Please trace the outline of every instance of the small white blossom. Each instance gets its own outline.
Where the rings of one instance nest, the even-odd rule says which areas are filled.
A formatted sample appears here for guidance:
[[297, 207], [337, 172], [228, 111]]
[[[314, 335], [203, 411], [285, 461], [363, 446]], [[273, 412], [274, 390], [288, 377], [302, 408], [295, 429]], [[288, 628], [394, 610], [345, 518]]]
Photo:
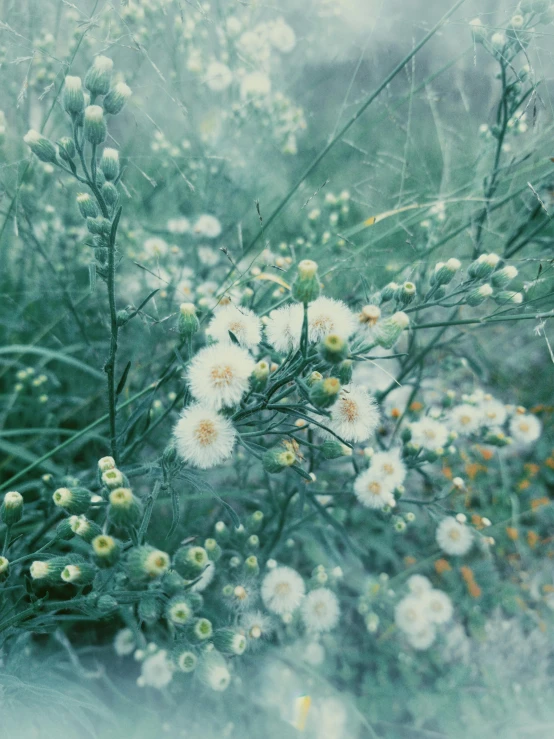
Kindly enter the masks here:
[[231, 344], [232, 342], [229, 332], [232, 332], [242, 347], [249, 349], [255, 349], [261, 340], [261, 322], [254, 312], [250, 309], [229, 304], [217, 310], [206, 332], [210, 336], [215, 340], [225, 344]]
[[438, 526], [436, 533], [436, 540], [439, 546], [446, 554], [462, 556], [466, 554], [470, 549], [473, 542], [473, 538], [471, 530], [465, 524], [458, 521], [454, 517], [450, 516], [443, 519]]
[[283, 566], [279, 566], [268, 573], [263, 580], [261, 590], [261, 596], [264, 603], [269, 610], [278, 615], [283, 615], [295, 611], [300, 605], [305, 593], [305, 585], [303, 579], [296, 571], [289, 567]]
[[194, 229], [193, 230], [195, 234], [203, 236], [207, 238], [217, 238], [220, 234], [222, 229], [219, 221], [216, 217], [209, 214], [204, 214], [199, 217], [194, 225]]
[[361, 473], [356, 479], [354, 483], [354, 491], [359, 501], [365, 506], [374, 509], [381, 509], [387, 506], [395, 506], [395, 500], [393, 494], [394, 486], [389, 481], [383, 480], [381, 476], [373, 470], [373, 465], [369, 469]]
[[329, 422], [329, 428], [346, 441], [359, 443], [367, 440], [375, 431], [379, 423], [379, 412], [378, 407], [373, 397], [369, 395], [365, 389], [355, 385], [349, 385], [341, 390], [340, 396], [331, 408], [331, 418]]
[[445, 425], [436, 420], [426, 417], [410, 425], [412, 443], [425, 449], [433, 451], [444, 446], [448, 439], [448, 430]]
[[165, 650], [161, 650], [147, 657], [142, 663], [141, 675], [137, 682], [140, 687], [152, 687], [161, 690], [166, 687], [171, 682], [173, 675], [172, 665]]
[[184, 410], [173, 431], [177, 451], [184, 460], [202, 469], [210, 468], [219, 464], [231, 456], [236, 437], [236, 433], [230, 421], [219, 414], [215, 410], [199, 405], [193, 405]]
[[326, 588], [319, 588], [310, 592], [304, 599], [301, 606], [301, 612], [303, 620], [308, 630], [319, 632], [328, 631], [332, 629], [337, 625], [340, 614], [340, 608], [338, 600], [335, 594], [330, 590]]
[[509, 426], [510, 434], [516, 442], [524, 444], [529, 444], [535, 441], [540, 437], [542, 429], [542, 425], [539, 419], [535, 416], [531, 414], [517, 414], [512, 417]]
[[117, 632], [113, 644], [115, 652], [119, 656], [127, 656], [133, 653], [136, 648], [136, 640], [133, 631], [129, 628], [124, 628]]
[[460, 435], [469, 435], [476, 432], [480, 427], [482, 419], [482, 414], [480, 408], [469, 404], [462, 404], [452, 408], [449, 419], [451, 427]]
[[233, 344], [223, 346], [217, 345], [207, 347], [199, 351], [191, 362], [188, 374], [188, 381], [193, 396], [199, 401], [218, 410], [225, 407], [232, 407], [239, 403], [244, 394], [248, 389], [250, 377], [255, 367], [255, 362], [247, 351]]

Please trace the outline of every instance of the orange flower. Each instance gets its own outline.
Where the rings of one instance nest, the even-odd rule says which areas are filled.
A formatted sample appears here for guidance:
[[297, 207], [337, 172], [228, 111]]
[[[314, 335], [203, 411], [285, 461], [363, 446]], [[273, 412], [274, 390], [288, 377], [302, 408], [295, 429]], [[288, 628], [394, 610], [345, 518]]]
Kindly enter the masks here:
[[536, 510], [538, 508], [542, 506], [547, 505], [550, 503], [550, 499], [546, 497], [540, 497], [542, 498], [538, 498], [531, 501], [531, 506], [532, 510]]
[[554, 469], [554, 456], [549, 456], [545, 461], [545, 465], [552, 469]]
[[403, 559], [407, 567], [412, 566], [417, 563], [416, 562], [417, 560], [412, 556], [407, 556]]
[[525, 479], [526, 480], [522, 480], [518, 485], [518, 488], [521, 490], [525, 490], [529, 488], [531, 484], [530, 481]]
[[528, 543], [531, 548], [534, 548], [539, 541], [539, 537], [537, 533], [531, 530], [527, 532], [527, 539]]
[[517, 528], [513, 527], [506, 527], [506, 532], [509, 538], [514, 541], [518, 539], [518, 532]]
[[451, 469], [451, 468], [446, 465], [442, 467], [442, 471], [443, 475], [450, 481], [453, 477], [453, 473]]
[[488, 461], [492, 459], [494, 455], [494, 450], [483, 448], [479, 448], [480, 453], [484, 460]]
[[400, 418], [401, 414], [401, 413], [400, 409], [396, 408], [393, 408], [391, 411], [391, 417], [397, 419], [395, 418]]
[[417, 412], [422, 410], [423, 409], [423, 405], [422, 403], [418, 401], [413, 401], [410, 406], [410, 410], [413, 411]]
[[484, 528], [484, 524], [482, 522], [482, 517], [478, 514], [473, 513], [475, 514], [472, 514], [471, 518], [473, 525], [480, 529]]

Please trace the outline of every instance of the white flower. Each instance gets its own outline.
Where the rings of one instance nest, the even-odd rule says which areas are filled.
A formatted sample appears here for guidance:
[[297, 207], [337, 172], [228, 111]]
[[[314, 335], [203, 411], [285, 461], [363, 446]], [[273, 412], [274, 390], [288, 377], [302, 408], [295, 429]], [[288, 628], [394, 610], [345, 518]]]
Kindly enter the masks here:
[[426, 606], [424, 600], [420, 597], [412, 595], [408, 595], [397, 604], [395, 610], [395, 622], [399, 629], [405, 633], [412, 635], [422, 632], [429, 625], [429, 619]]
[[308, 630], [319, 632], [328, 631], [332, 629], [337, 625], [340, 614], [340, 609], [337, 597], [332, 591], [326, 588], [319, 588], [312, 591], [304, 598], [301, 608], [301, 612], [303, 620]]
[[217, 465], [229, 458], [232, 452], [236, 437], [236, 433], [230, 421], [222, 416], [212, 409], [199, 405], [193, 405], [184, 410], [174, 428], [173, 433], [177, 450], [180, 456], [186, 461], [203, 470]]
[[308, 337], [311, 342], [318, 342], [330, 334], [334, 334], [346, 340], [353, 334], [357, 327], [357, 323], [356, 318], [343, 301], [333, 299], [325, 297], [320, 297], [310, 304], [308, 310]]
[[190, 590], [194, 592], [202, 592], [209, 586], [213, 579], [215, 575], [215, 565], [211, 562], [209, 562], [203, 571], [199, 579], [192, 586]]
[[448, 430], [443, 424], [436, 420], [427, 417], [410, 425], [411, 435], [411, 442], [416, 445], [433, 451], [444, 446], [448, 439]]
[[266, 60], [270, 55], [270, 48], [267, 42], [266, 35], [266, 30], [264, 26], [260, 24], [252, 30], [248, 30], [242, 33], [238, 41], [238, 45], [242, 53], [259, 60]]
[[435, 624], [443, 624], [449, 621], [453, 614], [453, 608], [451, 600], [447, 594], [439, 590], [431, 589], [423, 594], [423, 600], [427, 609], [427, 614], [430, 621]]
[[176, 218], [168, 219], [166, 227], [169, 232], [173, 234], [182, 234], [187, 233], [190, 229], [190, 224], [189, 220], [185, 217], [180, 217]]
[[381, 509], [387, 506], [395, 506], [395, 500], [393, 494], [394, 486], [388, 481], [383, 480], [380, 475], [373, 470], [373, 465], [370, 468], [360, 474], [356, 479], [354, 483], [354, 491], [359, 501], [365, 506], [374, 509]]
[[216, 61], [214, 61], [208, 65], [206, 72], [206, 85], [213, 91], [222, 91], [228, 88], [232, 82], [233, 78], [233, 74], [227, 65]]
[[461, 404], [451, 409], [449, 420], [452, 428], [461, 435], [469, 435], [477, 431], [482, 422], [482, 415], [481, 411], [478, 407], [468, 404]]
[[440, 548], [447, 554], [461, 556], [467, 553], [471, 547], [473, 542], [472, 531], [463, 523], [458, 522], [454, 517], [450, 516], [443, 519], [438, 526], [436, 533], [436, 540]]
[[199, 351], [190, 364], [188, 379], [192, 395], [198, 400], [216, 409], [235, 406], [248, 389], [250, 376], [255, 368], [255, 362], [247, 351], [233, 344], [223, 346], [219, 345], [209, 346]]
[[481, 408], [482, 416], [482, 424], [491, 427], [499, 427], [505, 422], [507, 415], [507, 411], [505, 405], [499, 401], [493, 398], [483, 401]]
[[537, 440], [541, 434], [542, 429], [542, 425], [540, 421], [536, 416], [529, 414], [516, 414], [510, 421], [509, 429], [511, 435], [515, 441], [525, 444], [531, 443]]
[[232, 344], [229, 331], [233, 333], [240, 345], [248, 349], [255, 349], [261, 340], [261, 321], [252, 310], [244, 307], [238, 307], [232, 304], [230, 304], [217, 310], [209, 325], [206, 333], [215, 340], [225, 344]]
[[290, 53], [294, 48], [296, 44], [296, 37], [292, 28], [285, 22], [283, 18], [278, 18], [271, 26], [269, 30], [269, 41], [273, 47], [282, 53]]
[[379, 423], [379, 410], [373, 397], [369, 395], [365, 389], [355, 385], [349, 385], [342, 389], [340, 396], [331, 408], [331, 418], [329, 422], [329, 428], [344, 440], [351, 442], [362, 442], [368, 439], [375, 431]]
[[415, 574], [409, 577], [407, 584], [410, 591], [413, 595], [417, 596], [421, 596], [428, 592], [432, 590], [432, 585], [430, 581], [427, 577], [420, 575]]
[[199, 674], [202, 681], [213, 690], [217, 692], [222, 692], [226, 690], [230, 683], [231, 677], [226, 661], [219, 652], [213, 650], [205, 654], [199, 668]]
[[436, 631], [433, 624], [428, 624], [421, 630], [416, 633], [408, 635], [408, 641], [413, 648], [423, 651], [428, 649], [433, 643], [436, 637]]
[[197, 253], [199, 260], [203, 265], [211, 267], [215, 266], [220, 260], [220, 253], [208, 246], [198, 246]]
[[248, 639], [249, 643], [256, 642], [261, 639], [268, 636], [272, 630], [272, 624], [269, 618], [260, 611], [250, 611], [242, 614], [240, 621], [241, 628], [244, 632]]
[[151, 656], [147, 657], [142, 664], [141, 675], [136, 683], [141, 687], [152, 687], [160, 690], [164, 688], [171, 682], [173, 675], [173, 671], [171, 663], [165, 650], [160, 650]]
[[266, 96], [271, 92], [271, 81], [267, 75], [260, 71], [255, 71], [244, 76], [241, 82], [240, 93], [243, 99]]
[[309, 664], [313, 666], [318, 666], [322, 664], [325, 658], [325, 650], [322, 644], [317, 641], [310, 642], [303, 647], [302, 652], [302, 659]]
[[298, 349], [300, 343], [303, 319], [303, 307], [296, 303], [284, 306], [270, 313], [265, 329], [266, 337], [271, 346], [279, 352], [288, 353], [289, 351]]
[[166, 242], [161, 238], [157, 237], [153, 237], [148, 239], [144, 242], [143, 248], [145, 257], [150, 258], [158, 258], [166, 255], [168, 250], [168, 246]]
[[124, 628], [117, 632], [113, 644], [115, 652], [119, 656], [127, 656], [133, 653], [136, 647], [135, 637], [133, 631], [129, 628]]
[[207, 238], [217, 238], [220, 234], [222, 229], [219, 220], [214, 216], [208, 214], [204, 214], [199, 217], [196, 222], [193, 229], [195, 234], [203, 236]]
[[297, 572], [289, 567], [283, 566], [279, 566], [268, 573], [263, 580], [261, 590], [261, 596], [264, 603], [269, 610], [279, 615], [289, 614], [298, 608], [305, 594], [305, 585], [303, 580]]
[[404, 482], [406, 475], [406, 468], [401, 460], [399, 451], [395, 450], [396, 451], [378, 452], [371, 457], [371, 468], [382, 480], [387, 482], [395, 488]]

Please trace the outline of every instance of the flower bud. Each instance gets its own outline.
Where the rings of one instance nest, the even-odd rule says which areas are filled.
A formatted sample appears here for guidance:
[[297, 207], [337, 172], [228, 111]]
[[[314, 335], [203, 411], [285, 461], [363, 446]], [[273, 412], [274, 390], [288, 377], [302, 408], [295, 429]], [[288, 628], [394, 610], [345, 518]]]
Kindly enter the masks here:
[[55, 505], [65, 510], [71, 514], [82, 514], [88, 510], [90, 503], [90, 492], [83, 488], [59, 488], [54, 493], [52, 497]]
[[321, 445], [320, 449], [323, 455], [324, 459], [329, 460], [335, 459], [344, 456], [347, 452], [346, 450], [350, 451], [347, 447], [338, 441], [333, 439], [328, 439]]
[[229, 539], [230, 535], [227, 525], [222, 521], [217, 521], [214, 527], [216, 536], [219, 541], [224, 542]]
[[323, 375], [319, 372], [317, 371], [313, 371], [309, 377], [308, 377], [306, 382], [308, 386], [309, 387], [311, 387], [315, 384], [323, 379]]
[[165, 593], [171, 596], [181, 592], [185, 589], [186, 581], [174, 570], [169, 570], [163, 577], [161, 585], [162, 588]]
[[108, 147], [104, 148], [100, 162], [100, 168], [107, 181], [112, 181], [117, 179], [120, 171], [119, 158], [119, 152], [115, 149]]
[[325, 408], [331, 406], [336, 400], [341, 387], [340, 381], [336, 377], [331, 377], [322, 380], [313, 385], [309, 394], [309, 398], [313, 405], [319, 408]]
[[352, 360], [346, 359], [340, 363], [337, 369], [337, 374], [341, 385], [347, 385], [351, 382], [352, 378], [353, 370], [353, 364]]
[[488, 254], [482, 254], [473, 262], [471, 264], [468, 269], [468, 275], [475, 279], [481, 279], [489, 277], [496, 268], [500, 260], [499, 256], [493, 253]]
[[176, 551], [174, 558], [174, 567], [181, 576], [187, 579], [193, 579], [199, 576], [203, 571], [209, 562], [209, 558], [205, 548], [198, 546], [183, 546]]
[[102, 481], [108, 488], [112, 490], [123, 486], [124, 482], [124, 478], [122, 473], [118, 469], [114, 468], [109, 470], [108, 470], [102, 474]]
[[255, 532], [259, 531], [263, 523], [264, 515], [262, 511], [258, 510], [252, 513], [248, 518], [246, 523], [246, 527], [249, 532]]
[[111, 88], [103, 100], [103, 107], [106, 114], [117, 115], [123, 108], [131, 96], [132, 92], [130, 88], [123, 82], [118, 82]]
[[499, 288], [504, 288], [518, 275], [518, 271], [516, 267], [511, 265], [507, 265], [494, 273], [491, 278], [491, 282], [494, 287]]
[[311, 260], [303, 260], [298, 265], [298, 273], [292, 287], [292, 297], [299, 302], [306, 304], [315, 300], [320, 295], [320, 286], [318, 276], [318, 267], [317, 263]]
[[133, 581], [146, 581], [161, 576], [169, 569], [170, 563], [170, 559], [168, 554], [149, 545], [142, 545], [134, 548], [130, 550], [127, 556], [126, 566], [127, 572]]
[[74, 534], [81, 537], [89, 544], [94, 538], [102, 533], [102, 531], [99, 525], [89, 520], [83, 515], [73, 515], [68, 520], [69, 525]]
[[74, 143], [72, 139], [68, 137], [63, 137], [57, 141], [58, 151], [60, 158], [65, 161], [71, 161], [75, 156], [76, 152]]
[[186, 338], [195, 334], [199, 328], [199, 321], [196, 315], [196, 306], [192, 303], [184, 303], [180, 305], [178, 324], [178, 329], [182, 338]]
[[64, 582], [82, 586], [89, 585], [94, 579], [96, 572], [93, 566], [87, 563], [80, 563], [78, 564], [68, 564], [61, 573], [61, 578]]
[[160, 599], [153, 594], [146, 591], [138, 602], [138, 610], [137, 608], [139, 620], [151, 626], [160, 618], [162, 611], [162, 605]]
[[439, 285], [439, 286], [448, 284], [453, 278], [455, 274], [461, 267], [461, 262], [455, 258], [451, 258], [445, 263], [440, 262], [435, 265], [434, 271], [431, 277], [431, 283]]
[[245, 636], [229, 628], [218, 629], [214, 634], [212, 640], [217, 650], [224, 654], [235, 655], [242, 655], [246, 649], [247, 643]]
[[169, 622], [177, 626], [184, 626], [192, 620], [193, 616], [193, 609], [186, 596], [180, 594], [172, 597], [168, 602], [166, 606], [166, 617]]
[[116, 205], [119, 199], [119, 193], [117, 188], [112, 182], [107, 182], [102, 185], [101, 192], [103, 198], [105, 202], [108, 206], [112, 207]]
[[84, 112], [84, 134], [87, 141], [88, 141], [93, 145], [99, 145], [105, 140], [107, 133], [107, 129], [102, 108], [97, 105], [88, 105]]
[[68, 557], [62, 556], [58, 556], [47, 560], [35, 560], [30, 567], [30, 574], [32, 579], [39, 584], [50, 585], [59, 583], [62, 572], [68, 563]]
[[521, 304], [523, 301], [523, 297], [522, 293], [513, 291], [507, 291], [499, 291], [494, 297], [495, 302], [500, 305], [503, 305], [509, 303], [517, 305]]
[[75, 517], [71, 517], [62, 520], [58, 524], [56, 528], [56, 538], [63, 540], [68, 540], [72, 539], [75, 535], [72, 524], [71, 519]]
[[119, 607], [117, 600], [112, 596], [108, 594], [104, 594], [99, 597], [96, 602], [96, 606], [99, 612], [103, 614], [111, 613]]
[[8, 526], [10, 526], [20, 521], [23, 513], [24, 500], [22, 495], [19, 492], [13, 491], [5, 494], [3, 502], [0, 508], [0, 520]]
[[291, 451], [282, 449], [275, 449], [273, 450], [269, 450], [262, 456], [262, 463], [265, 470], [270, 473], [277, 473], [288, 467], [292, 466], [296, 460], [295, 454]]
[[403, 312], [397, 312], [390, 317], [383, 320], [378, 323], [376, 328], [375, 339], [378, 344], [382, 347], [388, 349], [392, 348], [402, 333], [409, 325], [409, 316]]
[[251, 378], [252, 388], [255, 392], [259, 392], [263, 390], [267, 384], [270, 371], [269, 364], [263, 360], [256, 364]]
[[[96, 203], [92, 197], [87, 193], [79, 193], [76, 198], [79, 209], [82, 216], [87, 219], [90, 218], [96, 218], [98, 215], [98, 208]], [[102, 458], [105, 459], [112, 459], [110, 458]]]
[[359, 316], [359, 320], [360, 322], [369, 326], [374, 326], [377, 322], [381, 316], [381, 312], [380, 308], [376, 305], [369, 304], [363, 307]]
[[9, 560], [4, 556], [0, 556], [0, 580], [6, 576], [8, 572], [9, 566]]
[[55, 163], [57, 162], [57, 153], [54, 144], [48, 139], [36, 131], [32, 129], [24, 136], [24, 142], [28, 145], [32, 152], [36, 155], [38, 159], [44, 162]]
[[260, 544], [260, 540], [258, 536], [255, 534], [251, 534], [248, 538], [246, 543], [248, 548], [251, 549], [259, 549]]
[[349, 351], [348, 344], [340, 336], [333, 334], [329, 334], [322, 341], [319, 348], [319, 353], [323, 360], [333, 364], [338, 364], [348, 355]]
[[111, 224], [109, 220], [101, 216], [96, 217], [87, 217], [86, 222], [87, 228], [89, 232], [95, 235], [107, 237], [110, 235], [111, 229]]
[[244, 563], [245, 571], [251, 575], [257, 575], [259, 572], [259, 566], [257, 557], [254, 555], [250, 555], [252, 556], [247, 557]]
[[474, 307], [479, 305], [492, 295], [493, 291], [492, 287], [486, 283], [482, 285], [474, 288], [467, 293], [466, 300], [467, 304]]
[[105, 56], [96, 56], [92, 65], [87, 72], [85, 78], [85, 86], [90, 92], [92, 96], [102, 95], [106, 95], [110, 88], [113, 66], [113, 61]]
[[179, 670], [185, 673], [189, 673], [194, 671], [196, 669], [198, 660], [195, 654], [188, 650], [179, 650], [175, 656], [175, 661]]
[[63, 105], [66, 112], [72, 116], [81, 113], [85, 107], [85, 102], [84, 93], [82, 87], [82, 82], [80, 77], [67, 75], [64, 82], [63, 101]]
[[198, 669], [198, 674], [201, 681], [214, 691], [221, 692], [227, 689], [230, 683], [231, 677], [225, 660], [221, 654], [215, 649], [204, 654]]
[[222, 553], [222, 549], [214, 538], [209, 538], [204, 541], [204, 547], [209, 557], [210, 561], [215, 562], [219, 559]]
[[391, 300], [395, 297], [398, 290], [400, 286], [396, 282], [391, 282], [386, 285], [381, 291], [381, 301], [386, 302]]
[[109, 518], [116, 526], [129, 527], [135, 526], [139, 522], [142, 510], [140, 502], [134, 495], [130, 489], [121, 487], [113, 490], [109, 496]]
[[398, 301], [402, 306], [406, 306], [411, 303], [415, 299], [416, 295], [416, 287], [414, 283], [407, 281], [397, 290], [395, 296]]
[[211, 622], [206, 618], [202, 617], [194, 620], [187, 629], [187, 635], [190, 641], [198, 643], [204, 642], [212, 636], [213, 632], [213, 627]]
[[100, 534], [92, 539], [91, 543], [94, 557], [96, 564], [101, 567], [112, 567], [119, 559], [121, 550], [118, 542], [112, 537], [105, 534]]

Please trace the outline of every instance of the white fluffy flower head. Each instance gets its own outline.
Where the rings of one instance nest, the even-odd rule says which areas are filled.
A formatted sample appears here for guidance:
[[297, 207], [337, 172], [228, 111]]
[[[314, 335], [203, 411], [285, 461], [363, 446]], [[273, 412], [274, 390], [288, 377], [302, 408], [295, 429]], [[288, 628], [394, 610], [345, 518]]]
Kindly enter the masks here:
[[206, 333], [215, 340], [225, 344], [233, 343], [228, 332], [232, 332], [241, 346], [248, 349], [255, 349], [261, 340], [261, 322], [257, 315], [250, 309], [229, 304], [217, 310], [209, 325]]
[[509, 425], [510, 433], [514, 440], [523, 444], [528, 444], [537, 440], [541, 433], [542, 425], [539, 419], [535, 416], [531, 414], [516, 414], [511, 420]]
[[387, 506], [395, 506], [395, 500], [393, 495], [394, 485], [389, 481], [383, 480], [381, 476], [373, 470], [373, 465], [370, 468], [360, 474], [356, 479], [354, 483], [354, 491], [358, 499], [364, 506], [374, 509], [381, 509]]
[[255, 367], [255, 362], [247, 351], [233, 344], [223, 346], [219, 345], [210, 346], [203, 349], [195, 356], [191, 363], [188, 374], [188, 379], [192, 395], [199, 401], [218, 410], [225, 407], [232, 407], [239, 403], [244, 394], [248, 389], [250, 377]]
[[465, 555], [471, 548], [473, 541], [472, 532], [465, 524], [458, 521], [454, 517], [450, 516], [443, 519], [438, 526], [436, 533], [436, 540], [440, 548], [447, 554], [461, 556]]
[[305, 585], [303, 579], [296, 571], [289, 567], [281, 566], [270, 571], [264, 578], [261, 589], [261, 593], [262, 599], [267, 608], [274, 613], [281, 615], [291, 613], [298, 608], [305, 594]]
[[343, 301], [325, 297], [319, 297], [309, 305], [308, 312], [308, 334], [310, 342], [318, 342], [330, 334], [334, 334], [345, 340], [353, 334], [357, 327], [357, 319]]
[[384, 452], [378, 452], [373, 455], [371, 459], [371, 468], [375, 474], [384, 481], [390, 484], [395, 488], [404, 482], [406, 475], [406, 469], [401, 459], [399, 451], [388, 451]]
[[434, 450], [444, 447], [448, 439], [448, 431], [445, 425], [434, 419], [427, 417], [410, 425], [410, 429], [412, 435], [411, 439], [412, 443], [425, 449]]
[[200, 405], [193, 405], [184, 410], [173, 431], [176, 447], [179, 454], [184, 460], [199, 468], [204, 469], [216, 466], [231, 456], [236, 437], [236, 433], [230, 421], [219, 414], [211, 408]]
[[301, 608], [301, 612], [303, 620], [308, 630], [318, 632], [328, 631], [332, 629], [337, 625], [340, 614], [340, 609], [337, 597], [332, 591], [326, 588], [319, 588], [312, 591], [304, 598]]
[[298, 348], [300, 344], [303, 318], [303, 309], [301, 305], [295, 303], [280, 308], [271, 312], [265, 327], [265, 331], [267, 340], [278, 352], [287, 353]]
[[330, 429], [343, 439], [350, 442], [362, 442], [367, 440], [375, 431], [379, 423], [379, 410], [375, 401], [364, 388], [354, 385], [346, 386], [341, 392], [340, 396], [331, 408], [331, 418], [329, 424]]

